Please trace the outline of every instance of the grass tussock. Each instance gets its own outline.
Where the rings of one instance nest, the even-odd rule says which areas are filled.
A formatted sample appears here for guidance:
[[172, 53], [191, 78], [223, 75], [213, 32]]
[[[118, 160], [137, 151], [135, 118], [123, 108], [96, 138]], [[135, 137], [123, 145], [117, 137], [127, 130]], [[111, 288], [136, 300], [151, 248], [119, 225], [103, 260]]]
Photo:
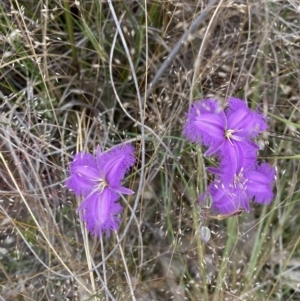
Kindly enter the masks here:
[[[31, 1], [11, 0], [0, 3], [0, 87], [0, 300], [191, 300], [196, 301], [247, 300], [300, 300], [299, 266], [300, 262], [299, 173], [300, 136], [299, 129], [299, 53], [300, 7], [297, 1], [143, 1]], [[218, 98], [224, 105], [229, 95], [246, 99], [251, 107], [259, 106], [268, 119], [269, 128], [267, 134], [260, 138], [260, 159], [277, 167], [275, 198], [269, 207], [252, 204], [251, 212], [223, 220], [202, 219], [201, 209], [196, 203], [197, 195], [205, 190], [208, 181], [202, 149], [187, 142], [182, 136], [184, 114], [193, 100], [209, 97]], [[138, 162], [125, 181], [136, 194], [120, 200], [124, 208], [120, 230], [109, 237], [98, 239], [89, 236], [75, 209], [82, 200], [66, 189], [65, 184], [72, 155], [79, 151], [94, 153], [98, 144], [105, 149], [129, 140], [135, 145]], [[200, 238], [201, 225], [209, 227], [213, 236], [206, 245]]]

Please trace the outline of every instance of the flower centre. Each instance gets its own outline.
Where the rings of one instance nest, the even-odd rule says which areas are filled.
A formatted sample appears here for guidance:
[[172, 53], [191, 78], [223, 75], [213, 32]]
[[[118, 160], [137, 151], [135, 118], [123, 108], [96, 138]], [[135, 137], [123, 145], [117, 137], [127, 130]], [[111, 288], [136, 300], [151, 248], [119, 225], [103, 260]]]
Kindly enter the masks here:
[[105, 187], [108, 187], [108, 184], [105, 179], [99, 178], [101, 179], [97, 180], [97, 184], [96, 187], [97, 185], [97, 190], [100, 190], [100, 193], [102, 193]]
[[234, 136], [232, 135], [235, 131], [235, 130], [229, 129], [225, 131], [225, 138], [229, 139], [229, 140]]
[[233, 145], [232, 140], [238, 141], [242, 141], [244, 139], [241, 137], [234, 134], [240, 132], [244, 129], [233, 130], [235, 129], [227, 129], [229, 130], [225, 130], [224, 138], [228, 139], [228, 140], [231, 145]]
[[234, 187], [244, 190], [242, 189], [245, 189], [246, 185], [248, 181], [248, 179], [244, 178], [243, 171], [243, 167], [238, 175], [237, 173], [234, 177]]
[[233, 144], [231, 140], [232, 139], [234, 139], [233, 133], [236, 131], [232, 129], [229, 129], [225, 131], [225, 135], [224, 135], [226, 139], [228, 139], [229, 142], [232, 146]]

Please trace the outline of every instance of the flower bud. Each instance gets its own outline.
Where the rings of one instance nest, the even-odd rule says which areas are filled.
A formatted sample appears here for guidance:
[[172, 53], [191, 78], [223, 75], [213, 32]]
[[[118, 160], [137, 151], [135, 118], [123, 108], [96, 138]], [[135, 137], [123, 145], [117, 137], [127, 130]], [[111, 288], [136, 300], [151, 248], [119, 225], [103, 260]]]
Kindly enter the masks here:
[[211, 232], [209, 228], [206, 226], [202, 226], [200, 230], [200, 237], [203, 242], [206, 243], [210, 240], [211, 236]]

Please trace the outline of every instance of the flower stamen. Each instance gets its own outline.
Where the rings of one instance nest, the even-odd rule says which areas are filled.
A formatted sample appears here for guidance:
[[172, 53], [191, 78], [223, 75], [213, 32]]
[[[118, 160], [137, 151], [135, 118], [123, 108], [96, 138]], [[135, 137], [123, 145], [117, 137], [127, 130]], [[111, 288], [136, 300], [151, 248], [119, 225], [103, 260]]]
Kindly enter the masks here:
[[104, 188], [109, 186], [106, 180], [101, 178], [100, 179], [96, 181], [98, 182], [97, 184], [97, 188], [101, 194], [103, 192]]
[[231, 140], [233, 138], [233, 134], [235, 131], [236, 130], [229, 129], [225, 131], [225, 136], [224, 134], [225, 138], [227, 138], [229, 142], [233, 147], [233, 144]]
[[243, 129], [236, 130], [232, 129], [227, 129], [229, 130], [225, 130], [225, 134], [224, 137], [228, 139], [229, 143], [233, 146], [233, 144], [231, 140], [232, 139], [237, 141], [241, 141], [242, 139], [239, 137], [234, 135], [234, 133], [236, 133], [242, 131]]

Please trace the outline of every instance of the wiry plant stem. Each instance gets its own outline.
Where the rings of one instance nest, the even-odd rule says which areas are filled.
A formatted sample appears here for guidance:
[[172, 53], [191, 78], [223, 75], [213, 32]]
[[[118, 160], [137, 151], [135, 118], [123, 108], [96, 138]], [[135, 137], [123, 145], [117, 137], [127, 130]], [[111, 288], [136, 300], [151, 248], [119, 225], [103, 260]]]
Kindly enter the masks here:
[[0, 152], [0, 158], [2, 161], [14, 185], [27, 209], [31, 216], [39, 231], [56, 257], [61, 263], [64, 267], [78, 282], [87, 292], [91, 293], [89, 289], [85, 286], [83, 282], [78, 279], [70, 269], [64, 262], [57, 252], [52, 244], [49, 240], [45, 233], [38, 222], [28, 203], [15, 179], [4, 158], [1, 151]]
[[[105, 258], [104, 251], [103, 238], [101, 235], [100, 239], [101, 251], [102, 260], [103, 264], [102, 268], [103, 270], [103, 278], [104, 286], [107, 287], [107, 283], [106, 270]], [[108, 298], [107, 291], [105, 288], [105, 295], [106, 301], [108, 301]]]
[[153, 88], [157, 83], [159, 79], [162, 75], [165, 70], [169, 67], [172, 62], [182, 46], [187, 39], [188, 39], [189, 35], [193, 34], [198, 28], [200, 24], [204, 21], [208, 13], [212, 8], [216, 1], [217, 0], [211, 0], [208, 4], [207, 8], [197, 17], [191, 25], [189, 30], [184, 33], [183, 35], [176, 44], [172, 51], [171, 52], [165, 60], [157, 72], [153, 79], [149, 85], [148, 89], [147, 89], [145, 98], [148, 98]]
[[120, 251], [124, 265], [125, 270], [126, 272], [125, 274], [129, 288], [130, 288], [131, 296], [133, 301], [136, 301], [131, 280], [131, 277], [129, 273], [125, 257], [124, 258], [124, 253], [121, 246], [119, 238], [117, 233], [116, 232], [116, 236], [118, 243]]
[[74, 64], [78, 74], [79, 77], [80, 75], [80, 68], [78, 60], [77, 51], [75, 43], [74, 33], [73, 28], [73, 24], [71, 14], [69, 1], [68, 0], [64, 0], [63, 3], [65, 10], [65, 14], [68, 36], [70, 41], [72, 54]]

